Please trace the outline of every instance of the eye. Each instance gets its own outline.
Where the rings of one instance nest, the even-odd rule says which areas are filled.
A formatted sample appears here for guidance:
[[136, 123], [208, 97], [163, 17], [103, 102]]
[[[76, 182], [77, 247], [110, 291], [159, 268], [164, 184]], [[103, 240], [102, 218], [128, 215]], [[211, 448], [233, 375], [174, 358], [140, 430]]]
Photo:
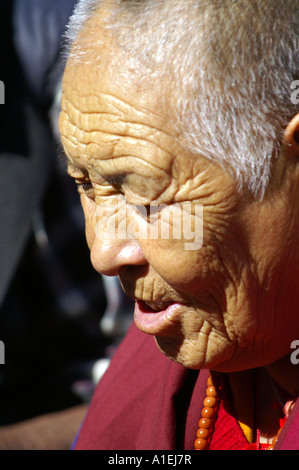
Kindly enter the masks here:
[[84, 192], [88, 191], [88, 190], [92, 189], [92, 184], [90, 183], [79, 183], [78, 185], [81, 187]]
[[90, 199], [94, 199], [95, 195], [94, 194], [94, 190], [87, 171], [83, 168], [76, 166], [71, 163], [68, 163], [67, 171], [69, 175], [75, 182], [77, 186], [79, 194], [81, 195], [83, 194], [90, 198]]
[[94, 189], [91, 182], [88, 180], [87, 179], [81, 180], [76, 179], [75, 181], [77, 185], [79, 194], [81, 195], [83, 194], [87, 196], [88, 198], [93, 199], [95, 198]]
[[143, 218], [149, 222], [156, 222], [158, 215], [159, 217], [159, 213], [163, 207], [163, 205], [152, 204], [144, 205], [139, 205], [135, 204], [134, 206], [137, 213], [143, 217]]

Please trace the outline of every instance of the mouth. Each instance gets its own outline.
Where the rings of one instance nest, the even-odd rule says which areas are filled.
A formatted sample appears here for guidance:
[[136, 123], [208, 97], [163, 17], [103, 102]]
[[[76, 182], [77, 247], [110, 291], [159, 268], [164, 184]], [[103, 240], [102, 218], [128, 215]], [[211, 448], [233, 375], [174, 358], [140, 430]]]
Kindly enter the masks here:
[[173, 324], [177, 322], [179, 318], [182, 305], [174, 302], [146, 302], [142, 300], [136, 300], [135, 305], [134, 318], [136, 326], [143, 332], [153, 335], [158, 335], [167, 334], [167, 330], [173, 327]]
[[139, 301], [142, 302], [144, 305], [144, 309], [148, 308], [149, 313], [155, 312], [159, 312], [167, 309], [170, 304], [171, 306], [171, 302], [166, 303], [164, 302], [157, 302]]

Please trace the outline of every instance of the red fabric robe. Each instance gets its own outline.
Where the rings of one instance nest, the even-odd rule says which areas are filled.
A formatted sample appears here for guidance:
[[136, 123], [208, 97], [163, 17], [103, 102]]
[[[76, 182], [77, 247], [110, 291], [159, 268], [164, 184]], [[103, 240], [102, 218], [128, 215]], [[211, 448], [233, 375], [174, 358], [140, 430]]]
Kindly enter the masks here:
[[[165, 357], [158, 349], [153, 337], [140, 332], [133, 324], [124, 340], [118, 349], [106, 373], [99, 383], [73, 447], [76, 450], [193, 450], [204, 398], [209, 371], [205, 370], [201, 371], [189, 370]], [[247, 443], [235, 419], [222, 409], [221, 422], [216, 426], [211, 443], [212, 449], [241, 449]], [[285, 449], [299, 449], [299, 415], [297, 402], [279, 437], [276, 448]]]

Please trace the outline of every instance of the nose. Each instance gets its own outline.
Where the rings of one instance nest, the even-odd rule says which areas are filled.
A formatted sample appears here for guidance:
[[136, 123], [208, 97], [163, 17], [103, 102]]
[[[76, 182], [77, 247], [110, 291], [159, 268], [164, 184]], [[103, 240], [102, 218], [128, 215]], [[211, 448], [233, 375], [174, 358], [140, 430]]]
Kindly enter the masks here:
[[125, 266], [142, 265], [148, 263], [137, 240], [132, 239], [126, 240], [100, 240], [95, 237], [91, 247], [91, 262], [96, 271], [107, 276], [115, 276], [119, 275], [121, 269]]

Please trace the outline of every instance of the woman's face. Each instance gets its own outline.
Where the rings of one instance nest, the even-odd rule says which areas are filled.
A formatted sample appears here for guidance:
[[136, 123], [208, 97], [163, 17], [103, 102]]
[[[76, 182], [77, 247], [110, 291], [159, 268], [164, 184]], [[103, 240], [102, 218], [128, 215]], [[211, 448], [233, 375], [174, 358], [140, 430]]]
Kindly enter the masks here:
[[[294, 319], [299, 291], [296, 282], [298, 262], [294, 244], [297, 233], [293, 225], [294, 213], [293, 197], [288, 185], [282, 181], [264, 202], [253, 201], [249, 196], [239, 194], [232, 178], [228, 173], [203, 157], [186, 151], [172, 122], [172, 106], [166, 83], [163, 99], [155, 89], [144, 89], [122, 80], [107, 67], [96, 68], [89, 63], [77, 63], [69, 61], [64, 78], [60, 128], [62, 141], [68, 160], [68, 171], [78, 184], [86, 221], [86, 234], [93, 266], [101, 274], [118, 275], [126, 293], [136, 300], [135, 321], [138, 328], [155, 337], [158, 347], [169, 357], [189, 368], [211, 368], [224, 371], [237, 370], [270, 363], [288, 353], [297, 327]], [[105, 58], [105, 49], [102, 45], [101, 54]]]

